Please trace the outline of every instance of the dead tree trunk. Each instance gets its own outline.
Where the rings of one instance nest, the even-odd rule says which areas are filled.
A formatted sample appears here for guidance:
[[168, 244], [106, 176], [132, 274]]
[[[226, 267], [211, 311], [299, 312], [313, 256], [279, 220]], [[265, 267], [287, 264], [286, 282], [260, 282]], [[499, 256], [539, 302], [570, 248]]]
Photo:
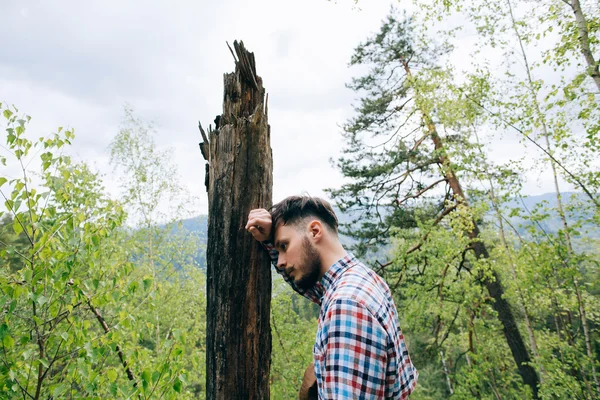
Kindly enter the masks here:
[[207, 399], [268, 399], [271, 346], [270, 318], [271, 274], [268, 255], [244, 228], [251, 208], [270, 208], [272, 201], [272, 155], [265, 94], [261, 78], [256, 75], [254, 55], [245, 49], [242, 42], [234, 42], [236, 67], [235, 72], [224, 75], [224, 93], [223, 114], [215, 118], [215, 129], [209, 128], [208, 137], [200, 125], [203, 141], [200, 146], [204, 158], [208, 161], [205, 180], [209, 203], [207, 262], [207, 378], [206, 389]]

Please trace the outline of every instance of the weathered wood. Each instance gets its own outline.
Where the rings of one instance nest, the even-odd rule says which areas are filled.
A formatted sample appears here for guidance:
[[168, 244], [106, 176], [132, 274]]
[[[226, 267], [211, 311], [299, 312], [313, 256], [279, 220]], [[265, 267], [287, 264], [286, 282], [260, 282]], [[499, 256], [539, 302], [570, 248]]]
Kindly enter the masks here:
[[223, 114], [215, 119], [215, 130], [209, 129], [208, 138], [200, 126], [204, 141], [200, 146], [209, 163], [206, 179], [209, 205], [207, 260], [207, 350], [206, 356], [207, 376], [206, 399], [268, 399], [271, 347], [270, 313], [271, 281], [270, 263], [267, 254], [244, 228], [251, 209], [271, 207], [272, 201], [272, 152], [270, 146], [270, 130], [264, 105], [265, 93], [261, 78], [256, 75], [254, 56], [238, 41], [234, 42], [236, 66], [235, 73], [224, 74], [224, 91]]

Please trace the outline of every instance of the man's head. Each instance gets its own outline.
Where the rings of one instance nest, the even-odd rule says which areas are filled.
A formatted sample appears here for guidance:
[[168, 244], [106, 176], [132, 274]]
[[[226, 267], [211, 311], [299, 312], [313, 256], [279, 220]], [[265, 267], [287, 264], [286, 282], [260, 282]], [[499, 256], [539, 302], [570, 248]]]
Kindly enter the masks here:
[[290, 196], [274, 206], [271, 211], [272, 221], [272, 228], [275, 246], [279, 253], [278, 267], [285, 269], [289, 276], [294, 279], [296, 286], [304, 290], [313, 286], [324, 273], [322, 254], [332, 242], [339, 242], [338, 235], [338, 223], [337, 218], [329, 203], [323, 199], [307, 196]]

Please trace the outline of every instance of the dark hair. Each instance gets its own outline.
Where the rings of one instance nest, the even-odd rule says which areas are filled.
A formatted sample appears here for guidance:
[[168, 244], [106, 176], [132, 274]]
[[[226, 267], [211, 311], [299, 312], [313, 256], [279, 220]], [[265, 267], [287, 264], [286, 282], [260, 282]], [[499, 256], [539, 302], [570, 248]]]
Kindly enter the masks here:
[[330, 230], [336, 234], [338, 233], [338, 220], [331, 206], [327, 201], [320, 198], [305, 195], [303, 196], [291, 196], [274, 205], [271, 210], [273, 233], [277, 226], [281, 224], [286, 225], [294, 225], [309, 217], [313, 217], [318, 219], [327, 226]]

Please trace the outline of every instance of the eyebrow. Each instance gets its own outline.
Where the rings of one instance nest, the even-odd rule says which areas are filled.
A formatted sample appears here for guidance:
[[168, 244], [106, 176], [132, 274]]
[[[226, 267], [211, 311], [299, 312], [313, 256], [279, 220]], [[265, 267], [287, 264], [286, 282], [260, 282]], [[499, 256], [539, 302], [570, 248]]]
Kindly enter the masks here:
[[275, 245], [276, 250], [277, 249], [281, 248], [282, 242], [285, 242], [286, 240], [287, 239], [283, 239], [281, 240], [277, 240], [274, 245]]

